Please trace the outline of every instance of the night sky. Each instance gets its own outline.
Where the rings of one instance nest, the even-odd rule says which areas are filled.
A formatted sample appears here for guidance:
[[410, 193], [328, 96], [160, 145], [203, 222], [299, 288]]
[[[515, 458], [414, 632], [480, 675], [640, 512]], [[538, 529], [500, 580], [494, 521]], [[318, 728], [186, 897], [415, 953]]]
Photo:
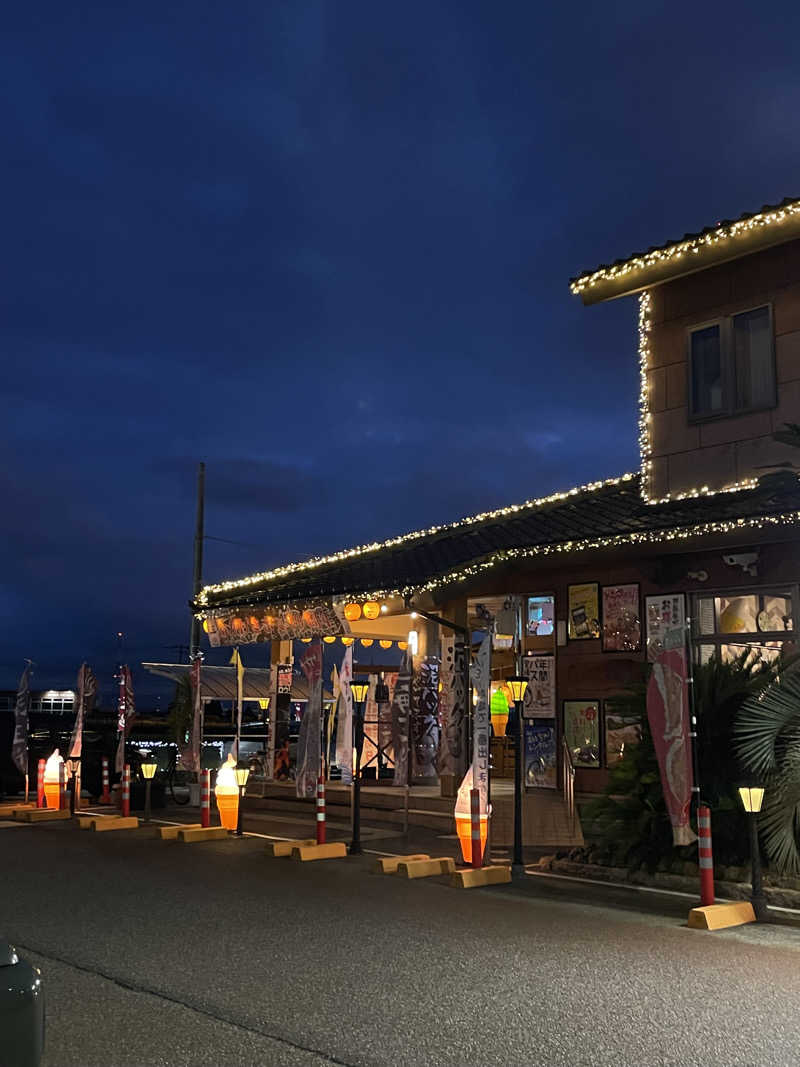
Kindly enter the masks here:
[[[217, 580], [636, 469], [636, 302], [586, 309], [568, 292], [570, 275], [800, 191], [798, 16], [796, 4], [658, 3], [591, 4], [338, 2], [67, 4], [43, 0], [5, 10], [0, 49], [3, 143], [2, 189], [3, 523], [1, 687], [14, 688], [26, 655], [37, 662], [34, 686], [72, 686], [82, 658], [93, 664], [109, 701], [119, 629], [142, 697], [156, 688], [135, 665], [143, 659], [171, 659], [187, 640], [196, 463], [208, 463], [207, 533], [242, 545], [207, 542], [206, 579]], [[265, 651], [250, 647], [243, 660], [259, 666]]]

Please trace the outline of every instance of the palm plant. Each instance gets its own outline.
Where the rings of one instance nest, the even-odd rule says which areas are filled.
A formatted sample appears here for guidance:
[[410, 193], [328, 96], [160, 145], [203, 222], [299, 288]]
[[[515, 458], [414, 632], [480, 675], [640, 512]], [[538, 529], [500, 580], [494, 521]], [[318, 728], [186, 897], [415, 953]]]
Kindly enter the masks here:
[[800, 851], [798, 847], [798, 832], [800, 828], [800, 663], [795, 659], [786, 663], [767, 687], [744, 702], [737, 716], [734, 731], [736, 752], [745, 773], [763, 783], [766, 791], [759, 825], [766, 854], [778, 874], [800, 874]]

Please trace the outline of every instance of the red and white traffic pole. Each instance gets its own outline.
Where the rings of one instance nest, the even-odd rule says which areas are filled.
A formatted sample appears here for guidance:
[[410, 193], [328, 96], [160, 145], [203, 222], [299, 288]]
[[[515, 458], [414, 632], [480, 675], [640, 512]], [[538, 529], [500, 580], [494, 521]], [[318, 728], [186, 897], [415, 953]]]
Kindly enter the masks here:
[[59, 809], [64, 810], [68, 808], [66, 781], [66, 770], [65, 765], [62, 761], [59, 765]]
[[480, 814], [480, 790], [473, 787], [470, 791], [471, 846], [471, 866], [474, 868], [481, 868], [483, 860], [482, 853], [480, 827], [481, 823]]
[[204, 829], [210, 827], [210, 770], [200, 770], [200, 797], [201, 819], [201, 825]]
[[123, 769], [122, 780], [121, 809], [121, 813], [124, 818], [130, 816], [130, 764], [125, 764]]
[[47, 762], [43, 759], [39, 759], [38, 763], [37, 778], [37, 808], [45, 808], [45, 803], [44, 779], [45, 771], [45, 764]]
[[699, 863], [701, 906], [714, 905], [714, 879], [711, 828], [711, 811], [706, 805], [699, 805], [697, 811], [698, 833]]
[[316, 803], [316, 840], [318, 844], [322, 844], [326, 843], [326, 815], [325, 794], [324, 777], [321, 770], [318, 777]]
[[107, 757], [103, 755], [102, 760], [102, 788], [101, 803], [107, 805], [111, 803], [110, 783], [109, 772], [109, 761]]

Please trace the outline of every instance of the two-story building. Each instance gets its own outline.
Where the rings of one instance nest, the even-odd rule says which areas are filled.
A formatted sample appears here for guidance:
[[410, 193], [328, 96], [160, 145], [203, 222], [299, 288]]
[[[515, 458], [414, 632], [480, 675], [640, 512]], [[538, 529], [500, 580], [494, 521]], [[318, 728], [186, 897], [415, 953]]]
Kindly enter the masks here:
[[[410, 613], [416, 609], [451, 620], [471, 632], [473, 645], [507, 603], [522, 604], [517, 635], [495, 634], [491, 676], [496, 689], [514, 668], [514, 637], [532, 680], [526, 706], [526, 784], [536, 790], [557, 787], [573, 763], [578, 791], [597, 792], [637, 731], [615, 708], [614, 695], [645, 676], [648, 654], [674, 639], [688, 617], [695, 661], [751, 648], [768, 657], [793, 638], [800, 575], [800, 484], [795, 470], [800, 451], [791, 444], [785, 425], [800, 422], [800, 201], [787, 201], [580, 274], [570, 284], [586, 305], [632, 295], [639, 297], [630, 348], [638, 357], [642, 388], [638, 420], [641, 461], [639, 471], [454, 522], [204, 588], [194, 607], [215, 645], [272, 641], [274, 663], [287, 657], [290, 639], [323, 636], [386, 643], [411, 631], [418, 658], [439, 656], [447, 629]], [[441, 766], [465, 765], [468, 747], [456, 738]], [[382, 606], [378, 618], [366, 622], [359, 609], [368, 600]]]

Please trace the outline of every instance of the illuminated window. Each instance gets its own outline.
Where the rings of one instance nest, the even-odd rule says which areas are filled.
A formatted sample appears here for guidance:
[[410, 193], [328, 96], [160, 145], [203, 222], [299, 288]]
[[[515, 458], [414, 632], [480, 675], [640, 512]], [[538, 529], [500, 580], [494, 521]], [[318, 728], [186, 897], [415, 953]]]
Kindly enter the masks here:
[[736, 658], [749, 648], [754, 656], [769, 661], [775, 658], [785, 646], [795, 641], [792, 611], [793, 598], [797, 598], [797, 589], [735, 593], [731, 591], [723, 595], [699, 595], [694, 598], [693, 618], [695, 655], [697, 662], [704, 664], [717, 654], [724, 662]]

